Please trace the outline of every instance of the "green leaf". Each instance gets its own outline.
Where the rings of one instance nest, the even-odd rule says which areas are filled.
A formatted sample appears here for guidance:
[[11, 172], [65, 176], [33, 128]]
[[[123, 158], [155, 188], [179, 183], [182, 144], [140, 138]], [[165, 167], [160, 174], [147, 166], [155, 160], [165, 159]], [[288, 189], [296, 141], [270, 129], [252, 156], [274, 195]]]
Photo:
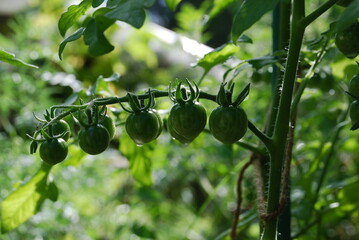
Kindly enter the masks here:
[[91, 5], [92, 4], [92, 0], [84, 0], [78, 5], [72, 5], [68, 8], [66, 12], [62, 14], [58, 23], [58, 27], [61, 35], [64, 37], [65, 35], [67, 30], [76, 23], [81, 16], [84, 15]]
[[231, 4], [237, 1], [235, 0], [214, 0], [214, 5], [210, 13], [209, 14], [210, 19], [214, 18], [216, 16], [220, 13]]
[[17, 66], [23, 66], [35, 68], [37, 68], [39, 67], [31, 64], [29, 64], [27, 63], [17, 58], [16, 59], [14, 54], [13, 54], [0, 49], [0, 61], [1, 61]]
[[55, 182], [52, 181], [48, 183], [47, 191], [47, 195], [50, 200], [55, 202], [56, 201], [57, 201], [59, 193], [57, 185], [56, 186]]
[[105, 0], [93, 0], [92, 3], [92, 7], [95, 8], [101, 5], [104, 1]]
[[167, 6], [171, 11], [175, 11], [177, 6], [181, 1], [182, 0], [165, 0]]
[[271, 55], [268, 55], [260, 57], [256, 58], [252, 58], [245, 61], [252, 65], [252, 67], [258, 70], [259, 69], [266, 65], [272, 64], [278, 62], [278, 58], [275, 56]]
[[236, 43], [251, 43], [252, 45], [253, 41], [250, 37], [249, 37], [246, 35], [243, 34], [238, 38]]
[[234, 18], [231, 31], [232, 35], [232, 41], [235, 43], [240, 36], [244, 31], [248, 29], [256, 22], [266, 13], [274, 8], [279, 1], [280, 0], [248, 0], [244, 2], [238, 10]]
[[336, 32], [338, 32], [342, 31], [348, 27], [348, 26], [359, 18], [359, 0], [353, 0], [355, 1], [351, 2], [342, 14], [337, 22], [337, 23], [335, 27]]
[[207, 54], [201, 59], [197, 62], [197, 65], [205, 69], [206, 73], [207, 72], [212, 68], [218, 64], [224, 63], [227, 59], [237, 52], [239, 48], [236, 46], [232, 44], [225, 44], [215, 49], [211, 52]]
[[148, 8], [148, 7], [152, 6], [155, 1], [156, 0], [130, 0], [132, 1], [124, 0], [109, 0], [107, 4], [107, 7], [112, 8], [112, 10], [105, 14], [105, 17], [126, 22], [136, 28], [140, 28], [143, 24], [145, 19], [145, 13], [144, 8]]
[[[47, 178], [51, 170], [51, 166], [43, 163], [38, 172], [34, 175], [30, 181], [13, 192], [2, 201], [1, 206], [1, 230], [3, 234], [14, 229], [23, 223], [39, 211], [44, 200], [50, 196], [51, 199], [54, 199], [54, 194], [49, 194], [48, 187]], [[53, 187], [49, 187], [52, 189], [53, 192]]]
[[137, 146], [127, 134], [123, 134], [121, 137], [120, 142], [121, 143], [119, 149], [122, 154], [129, 160], [130, 166], [130, 171], [135, 180], [141, 184], [147, 186], [152, 185], [152, 181], [151, 168], [152, 166], [151, 159], [154, 148], [153, 143], [147, 144], [141, 147]]
[[68, 42], [71, 42], [76, 40], [80, 38], [85, 30], [85, 29], [86, 28], [82, 27], [77, 30], [71, 35], [62, 41], [59, 47], [58, 55], [59, 55], [60, 60], [62, 60], [62, 53], [64, 49]]
[[115, 48], [109, 42], [106, 38], [103, 32], [112, 24], [114, 23], [114, 20], [109, 19], [103, 16], [100, 15], [95, 18], [91, 19], [88, 23], [83, 35], [84, 37], [85, 44], [89, 46], [89, 47], [88, 51], [90, 55], [95, 56], [99, 56], [107, 53], [112, 51]]

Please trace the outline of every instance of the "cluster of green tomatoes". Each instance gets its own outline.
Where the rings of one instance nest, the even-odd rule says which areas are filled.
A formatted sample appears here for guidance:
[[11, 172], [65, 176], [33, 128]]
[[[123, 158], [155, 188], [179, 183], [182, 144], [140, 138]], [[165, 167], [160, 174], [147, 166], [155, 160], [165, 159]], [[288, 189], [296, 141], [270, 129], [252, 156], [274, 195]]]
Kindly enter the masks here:
[[[172, 92], [171, 87], [167, 94], [174, 103], [170, 111], [167, 119], [163, 122], [160, 116], [154, 108], [156, 103], [155, 98], [154, 91], [149, 90], [146, 95], [147, 103], [137, 95], [132, 93], [128, 93], [126, 99], [128, 103], [128, 107], [124, 106], [123, 102], [118, 101], [124, 110], [129, 113], [125, 123], [125, 128], [127, 133], [137, 146], [141, 146], [158, 138], [164, 126], [173, 138], [184, 144], [191, 143], [205, 128], [207, 121], [207, 116], [205, 108], [198, 102], [200, 91], [197, 85], [186, 80], [186, 86], [180, 81]], [[100, 102], [92, 101], [83, 108], [74, 106], [67, 111], [66, 115], [68, 115], [80, 126], [80, 130], [77, 136], [80, 148], [85, 152], [92, 155], [100, 154], [106, 150], [111, 140], [114, 137], [116, 128], [113, 119], [107, 115], [107, 110], [106, 105], [99, 104]], [[214, 97], [219, 106], [212, 111], [209, 117], [209, 128], [213, 136], [218, 140], [225, 144], [233, 144], [242, 138], [246, 134], [248, 121], [246, 113], [239, 105], [247, 97], [249, 90], [249, 84], [233, 102], [232, 99], [234, 84], [225, 89], [226, 83], [222, 83], [218, 94]], [[60, 118], [62, 116], [53, 117], [54, 113], [47, 111], [44, 117], [46, 119], [41, 119], [35, 116], [37, 120], [43, 123], [41, 127], [30, 138], [33, 140], [30, 147], [30, 153], [36, 153], [39, 142], [41, 144], [39, 150], [41, 159], [48, 164], [54, 165], [63, 161], [66, 157], [68, 153], [68, 146], [67, 142], [71, 134], [70, 126], [66, 121]]]

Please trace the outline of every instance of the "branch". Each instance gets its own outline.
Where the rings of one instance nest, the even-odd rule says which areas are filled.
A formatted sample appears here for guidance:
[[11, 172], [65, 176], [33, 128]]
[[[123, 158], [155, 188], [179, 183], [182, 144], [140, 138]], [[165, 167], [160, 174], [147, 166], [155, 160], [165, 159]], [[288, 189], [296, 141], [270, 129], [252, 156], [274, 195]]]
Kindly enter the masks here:
[[313, 22], [330, 8], [337, 2], [339, 1], [337, 0], [330, 0], [323, 4], [317, 9], [310, 14], [308, 15], [299, 22], [299, 23], [305, 27], [306, 27]]

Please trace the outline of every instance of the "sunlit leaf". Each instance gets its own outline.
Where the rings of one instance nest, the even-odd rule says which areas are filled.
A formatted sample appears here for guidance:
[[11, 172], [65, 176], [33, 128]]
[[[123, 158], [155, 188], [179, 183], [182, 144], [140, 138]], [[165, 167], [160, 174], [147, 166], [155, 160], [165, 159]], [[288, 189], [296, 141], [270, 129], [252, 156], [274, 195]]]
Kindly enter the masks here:
[[94, 56], [99, 56], [107, 53], [112, 51], [115, 48], [109, 42], [106, 38], [103, 32], [112, 24], [114, 23], [114, 20], [112, 20], [102, 16], [97, 16], [97, 17], [90, 20], [83, 34], [84, 38], [85, 44], [89, 46], [88, 53]]
[[47, 182], [47, 178], [51, 169], [51, 165], [43, 164], [38, 172], [34, 175], [30, 181], [13, 192], [2, 201], [1, 206], [1, 229], [3, 233], [10, 231], [14, 229], [26, 221], [40, 210], [42, 204], [46, 198], [50, 198], [55, 201], [54, 186], [50, 187], [51, 191], [49, 193], [49, 186]]
[[337, 32], [341, 31], [347, 28], [348, 26], [359, 18], [359, 0], [355, 0], [347, 6], [345, 10], [340, 17], [336, 24], [336, 26], [335, 28]]
[[210, 12], [209, 15], [210, 18], [214, 18], [216, 16], [229, 6], [231, 4], [237, 1], [235, 0], [214, 0], [213, 7]]
[[170, 10], [175, 11], [177, 6], [181, 1], [182, 0], [165, 0], [167, 6]]
[[152, 167], [151, 159], [152, 153], [154, 148], [152, 143], [139, 147], [133, 142], [127, 134], [122, 134], [120, 141], [120, 146], [119, 150], [128, 160], [130, 164], [130, 171], [135, 180], [144, 185], [152, 185], [152, 178], [151, 165]]
[[27, 63], [15, 57], [15, 55], [13, 54], [0, 49], [0, 61], [1, 61], [17, 66], [23, 66], [35, 68], [39, 68], [37, 66], [30, 64]]
[[206, 73], [207, 72], [212, 68], [218, 64], [224, 63], [226, 60], [239, 50], [240, 49], [236, 46], [232, 44], [225, 44], [215, 49], [211, 52], [207, 54], [201, 59], [197, 62], [197, 65], [200, 66], [205, 69]]
[[130, 1], [126, 0], [109, 0], [107, 3], [107, 7], [112, 8], [109, 12], [105, 14], [105, 17], [126, 22], [136, 28], [140, 28], [143, 24], [145, 19], [145, 13], [144, 9], [149, 7], [153, 5], [155, 1], [153, 0], [132, 0]]
[[243, 3], [237, 12], [234, 18], [231, 31], [232, 35], [232, 41], [235, 43], [240, 36], [244, 31], [248, 29], [262, 17], [266, 13], [274, 8], [279, 1], [280, 0], [250, 0], [248, 1], [244, 1]]
[[62, 54], [64, 49], [68, 42], [71, 42], [76, 40], [80, 38], [85, 30], [85, 28], [83, 27], [77, 30], [71, 35], [62, 41], [59, 47], [59, 49], [58, 54], [60, 59], [62, 60]]
[[92, 4], [92, 0], [84, 0], [78, 5], [73, 5], [68, 8], [66, 12], [62, 14], [58, 23], [58, 27], [61, 35], [65, 36], [67, 30], [76, 23], [81, 16], [84, 15], [91, 5]]

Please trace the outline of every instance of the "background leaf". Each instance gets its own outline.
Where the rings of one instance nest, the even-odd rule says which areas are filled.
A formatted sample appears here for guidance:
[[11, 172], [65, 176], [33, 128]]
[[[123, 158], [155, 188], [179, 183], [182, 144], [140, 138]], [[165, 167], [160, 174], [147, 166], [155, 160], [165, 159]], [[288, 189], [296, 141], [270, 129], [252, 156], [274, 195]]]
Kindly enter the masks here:
[[62, 54], [64, 49], [68, 42], [71, 42], [76, 40], [80, 38], [85, 30], [85, 28], [83, 27], [77, 30], [71, 35], [62, 41], [60, 45], [59, 44], [59, 49], [58, 54], [60, 59], [62, 60]]
[[266, 13], [275, 7], [279, 0], [269, 0], [271, 1], [265, 0], [248, 0], [243, 2], [243, 3], [236, 14], [234, 18], [231, 31], [232, 33], [232, 41], [235, 43], [242, 33], [249, 28], [256, 22]]
[[51, 166], [43, 163], [40, 169], [32, 178], [29, 182], [22, 186], [5, 198], [1, 205], [1, 229], [3, 233], [10, 231], [20, 225], [27, 220], [32, 216], [38, 212], [41, 206], [45, 199], [49, 197], [54, 201], [57, 197], [55, 198], [56, 194], [54, 194], [54, 186], [51, 186], [51, 195], [48, 191], [47, 178], [51, 170]]
[[130, 137], [126, 134], [121, 135], [119, 151], [129, 160], [130, 167], [130, 171], [135, 180], [144, 185], [152, 185], [151, 156], [154, 149], [153, 142], [140, 147], [135, 144]]
[[143, 24], [145, 19], [145, 13], [144, 8], [148, 8], [148, 7], [152, 6], [155, 1], [153, 0], [130, 0], [132, 1], [124, 0], [115, 0], [111, 1], [108, 1], [107, 6], [107, 7], [112, 8], [114, 8], [112, 10], [105, 14], [105, 17], [126, 22], [136, 28], [140, 28]]
[[23, 66], [35, 68], [39, 68], [37, 66], [30, 64], [27, 63], [17, 58], [16, 59], [14, 54], [13, 54], [0, 49], [0, 61], [1, 61], [17, 66]]
[[66, 12], [62, 14], [58, 23], [58, 28], [60, 32], [60, 34], [64, 37], [66, 33], [67, 30], [76, 23], [81, 16], [84, 15], [91, 5], [92, 1], [93, 0], [84, 0], [78, 5], [74, 5], [70, 6]]
[[226, 60], [239, 50], [240, 49], [236, 46], [232, 44], [225, 44], [215, 49], [211, 52], [207, 54], [201, 59], [197, 62], [197, 65], [200, 66], [205, 69], [206, 73], [207, 72], [212, 68], [218, 64], [225, 62]]
[[359, 0], [355, 0], [347, 6], [345, 10], [342, 14], [337, 22], [336, 27], [336, 31], [338, 32], [343, 30], [347, 28], [352, 22], [357, 20], [358, 17], [359, 19]]
[[103, 32], [111, 25], [114, 23], [114, 20], [109, 19], [103, 16], [97, 16], [97, 17], [90, 20], [83, 34], [84, 38], [85, 44], [89, 46], [88, 50], [91, 55], [95, 56], [99, 56], [107, 53], [112, 51], [115, 48], [109, 42], [106, 38]]
[[177, 6], [181, 1], [182, 0], [165, 0], [167, 6], [171, 11], [175, 11]]

